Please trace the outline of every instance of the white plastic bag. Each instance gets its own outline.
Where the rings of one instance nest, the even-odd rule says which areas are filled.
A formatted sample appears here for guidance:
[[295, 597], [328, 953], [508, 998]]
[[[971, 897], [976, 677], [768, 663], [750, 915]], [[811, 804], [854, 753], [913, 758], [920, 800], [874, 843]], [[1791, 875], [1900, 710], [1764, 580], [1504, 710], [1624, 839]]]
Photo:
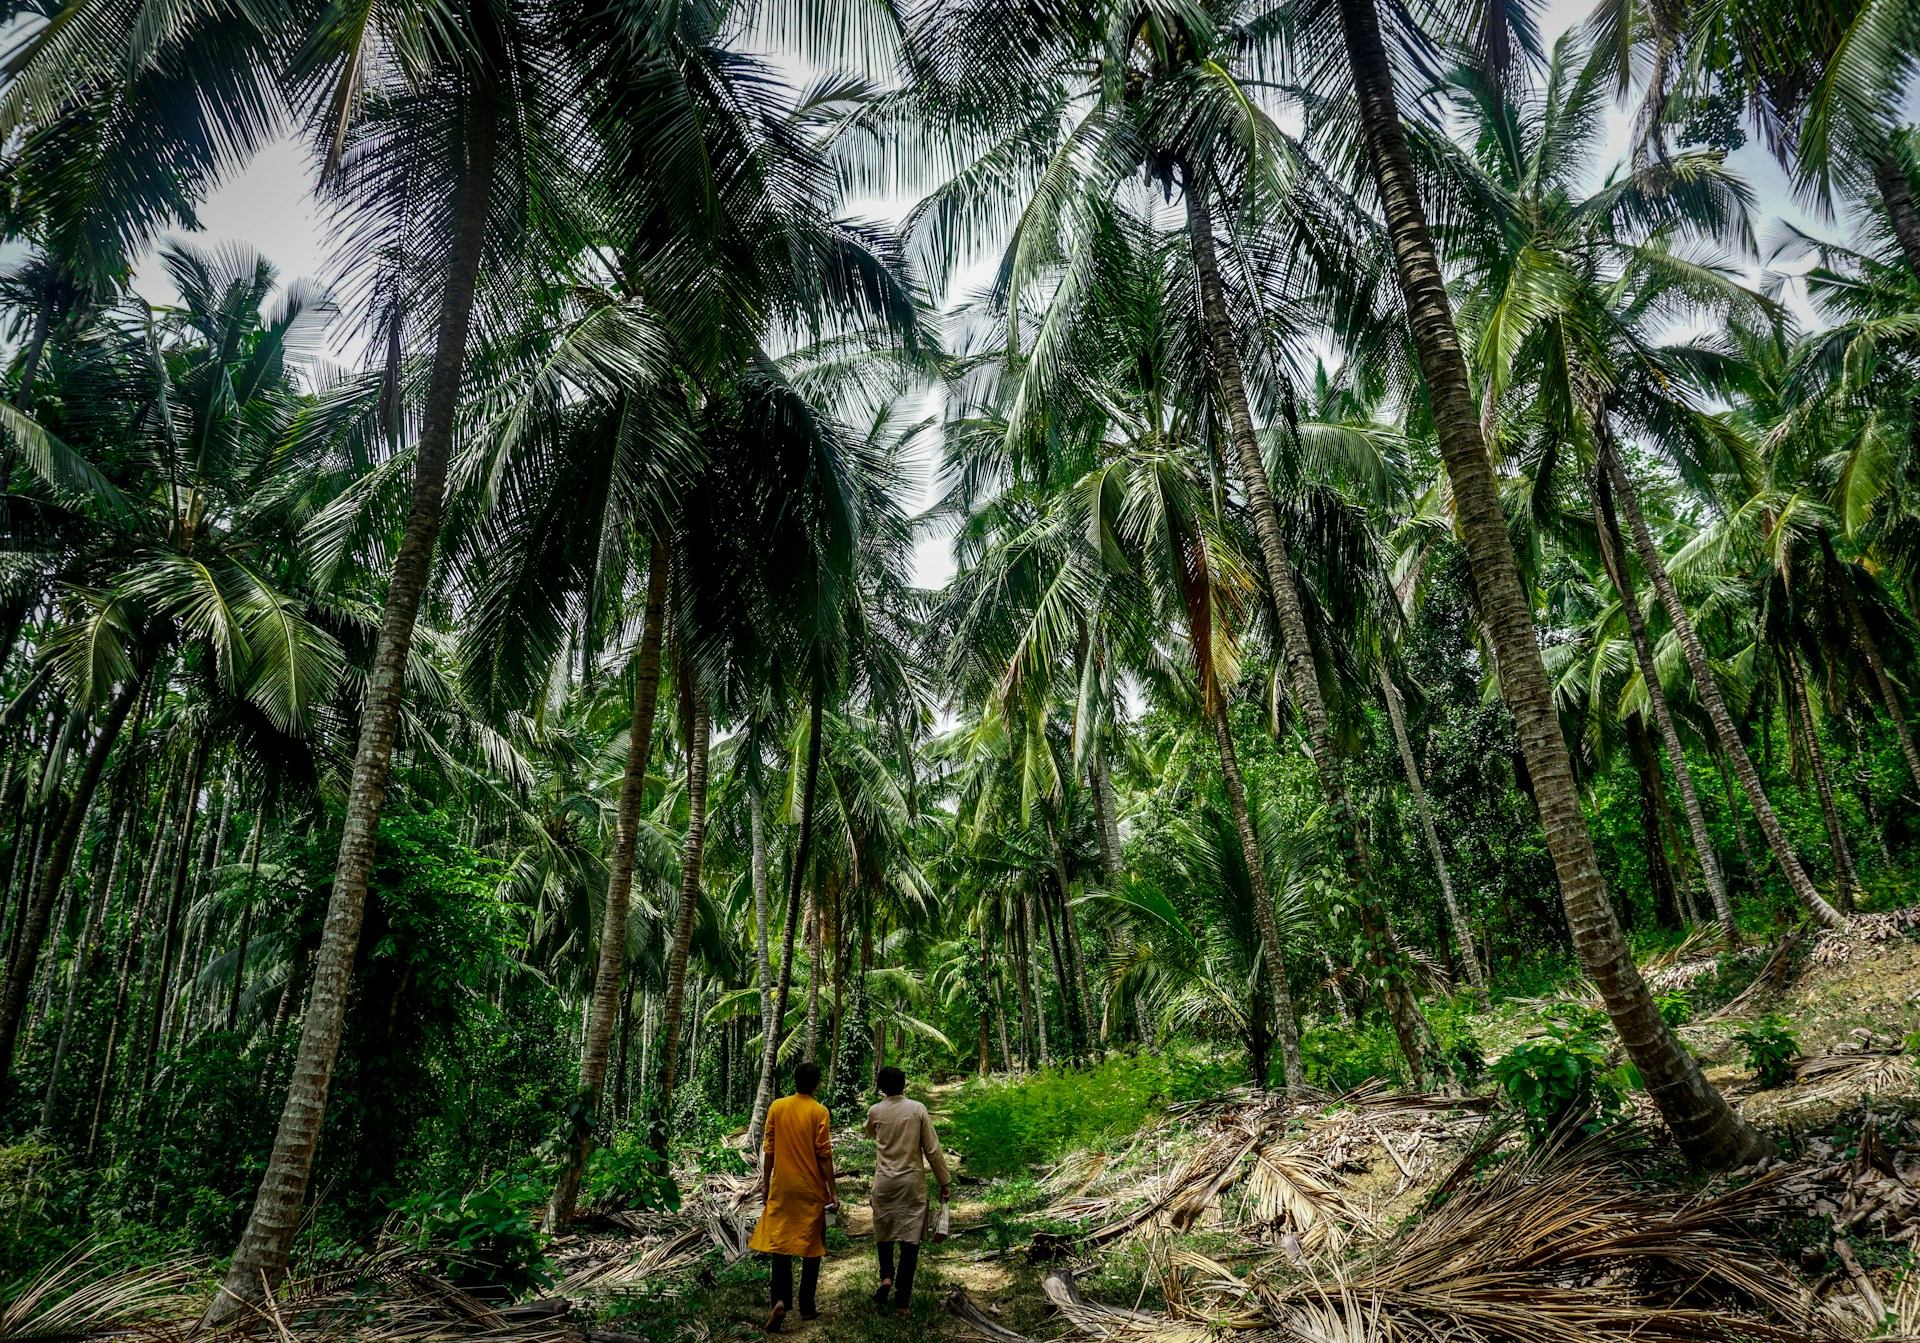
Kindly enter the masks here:
[[949, 1206], [944, 1201], [930, 1204], [923, 1228], [923, 1240], [937, 1244], [945, 1241], [950, 1235], [950, 1219]]

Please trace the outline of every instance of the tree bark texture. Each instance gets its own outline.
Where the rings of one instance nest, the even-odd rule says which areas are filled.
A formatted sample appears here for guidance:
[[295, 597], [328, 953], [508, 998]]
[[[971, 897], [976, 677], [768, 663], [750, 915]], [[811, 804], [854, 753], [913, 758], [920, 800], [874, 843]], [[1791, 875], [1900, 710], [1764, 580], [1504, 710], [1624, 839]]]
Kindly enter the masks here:
[[[1249, 878], [1256, 927], [1259, 931], [1268, 997], [1273, 1009], [1274, 1033], [1281, 1046], [1284, 1083], [1289, 1092], [1305, 1085], [1298, 1029], [1262, 851], [1252, 821], [1224, 702], [1219, 702], [1211, 714], [1215, 738], [1229, 804]], [[1256, 1075], [1255, 1086], [1265, 1087], [1267, 1078]]]
[[446, 262], [435, 343], [416, 447], [409, 514], [390, 577], [372, 672], [367, 684], [338, 857], [291, 1082], [263, 1181], [221, 1289], [203, 1320], [210, 1328], [246, 1311], [284, 1278], [298, 1227], [337, 1058], [403, 698], [415, 623], [430, 575], [444, 504], [444, 490], [474, 301], [485, 243], [496, 148], [495, 102], [484, 73], [474, 75], [464, 128], [464, 158], [452, 208], [453, 233]]
[[793, 851], [779, 971], [771, 1014], [773, 1028], [763, 1033], [759, 1079], [746, 1150], [754, 1154], [760, 1150], [766, 1115], [774, 1092], [779, 1042], [784, 1029], [793, 977], [796, 936], [812, 842], [817, 783], [822, 747], [824, 689], [817, 682], [813, 689], [801, 793], [798, 837]]
[[666, 540], [656, 534], [651, 547], [641, 638], [635, 662], [635, 683], [628, 752], [623, 771], [612, 850], [607, 858], [607, 885], [589, 1019], [582, 1052], [579, 1087], [574, 1102], [568, 1154], [548, 1202], [544, 1223], [549, 1235], [570, 1223], [598, 1124], [614, 1026], [620, 1006], [637, 839], [641, 820], [659, 687], [668, 559]]
[[1799, 735], [1805, 745], [1807, 761], [1815, 782], [1816, 792], [1828, 836], [1834, 868], [1836, 907], [1842, 915], [1852, 914], [1857, 879], [1824, 752], [1820, 743], [1810, 695], [1796, 655], [1789, 649], [1780, 654], [1788, 685], [1788, 692], [1799, 727]]
[[1656, 589], [1684, 653], [1700, 699], [1733, 770], [1794, 893], [1820, 923], [1833, 929], [1843, 926], [1844, 920], [1819, 894], [1808, 877], [1765, 792], [1761, 780], [1734, 725], [1696, 629], [1665, 566], [1658, 547], [1640, 511], [1636, 492], [1616, 454], [1603, 447], [1600, 455], [1618, 508], [1624, 513], [1637, 556]]
[[1408, 983], [1403, 959], [1387, 930], [1388, 920], [1375, 887], [1359, 818], [1334, 741], [1330, 717], [1322, 695], [1298, 584], [1259, 447], [1218, 265], [1205, 175], [1188, 172], [1189, 232], [1207, 334], [1209, 359], [1229, 428], [1229, 437], [1245, 491], [1281, 635], [1281, 655], [1290, 692], [1304, 722], [1308, 744], [1338, 831], [1343, 864], [1370, 958], [1381, 981], [1388, 1016], [1415, 1079], [1424, 1079], [1436, 1069], [1431, 1032]]
[[[686, 690], [693, 700], [691, 732], [688, 744], [688, 776], [689, 822], [683, 848], [681, 888], [667, 970], [662, 1069], [656, 1104], [662, 1143], [656, 1150], [664, 1154], [665, 1123], [669, 1120], [680, 1054], [680, 1040], [691, 939], [699, 897], [707, 811], [710, 712], [704, 691], [692, 683]], [[692, 678], [691, 668], [683, 669], [683, 678]]]
[[1906, 262], [1916, 276], [1920, 276], [1920, 210], [1916, 207], [1907, 176], [1896, 158], [1890, 153], [1875, 155], [1872, 164], [1876, 186], [1880, 192], [1894, 234]]
[[1468, 552], [1478, 607], [1495, 649], [1502, 692], [1515, 721], [1545, 838], [1553, 858], [1568, 920], [1583, 966], [1600, 991], [1619, 1036], [1684, 1153], [1701, 1164], [1717, 1167], [1741, 1166], [1769, 1150], [1770, 1144], [1735, 1114], [1661, 1017], [1618, 926], [1599, 868], [1538, 645], [1529, 600], [1520, 578], [1435, 247], [1429, 232], [1395, 98], [1392, 75], [1373, 0], [1339, 0], [1339, 16], [1357, 96], [1360, 126], [1395, 256], [1395, 266], [1452, 491], [1458, 527]]
[[[1397, 747], [1429, 852], [1434, 864], [1445, 907], [1456, 945], [1481, 1011], [1490, 1011], [1491, 1002], [1481, 964], [1472, 940], [1471, 932], [1457, 901], [1447, 861], [1433, 819], [1422, 777], [1406, 728], [1400, 695], [1383, 665], [1378, 676]], [[1339, 999], [1344, 1017], [1344, 999]]]
[[[1704, 812], [1659, 674], [1650, 637], [1626, 561], [1626, 549], [1613, 504], [1610, 482], [1604, 473], [1597, 473], [1594, 482], [1594, 506], [1603, 559], [1622, 605], [1638, 665], [1661, 739], [1673, 769], [1694, 848], [1725, 944], [1731, 948], [1740, 943], [1726, 882], [1705, 821]], [[1607, 424], [1607, 412], [1602, 406], [1593, 417], [1596, 427]], [[1595, 428], [1611, 442], [1610, 429]]]

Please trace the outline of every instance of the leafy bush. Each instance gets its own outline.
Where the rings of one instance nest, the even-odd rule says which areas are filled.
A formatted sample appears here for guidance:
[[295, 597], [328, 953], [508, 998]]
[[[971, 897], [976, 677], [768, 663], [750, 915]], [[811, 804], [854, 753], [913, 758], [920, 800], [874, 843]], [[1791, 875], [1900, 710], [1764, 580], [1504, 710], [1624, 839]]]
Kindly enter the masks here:
[[1492, 1065], [1492, 1075], [1523, 1115], [1537, 1143], [1562, 1126], [1586, 1118], [1583, 1127], [1591, 1130], [1612, 1121], [1624, 1100], [1622, 1078], [1607, 1068], [1606, 1052], [1592, 1018], [1584, 1014], [1555, 1022], [1542, 1035], [1522, 1041]]
[[1676, 1029], [1691, 1020], [1693, 1016], [1693, 996], [1685, 989], [1675, 989], [1655, 996], [1656, 1008], [1668, 1026]]
[[404, 1199], [396, 1206], [419, 1248], [436, 1253], [443, 1271], [457, 1285], [470, 1290], [499, 1286], [516, 1295], [552, 1284], [552, 1262], [546, 1255], [547, 1238], [538, 1230], [535, 1218], [547, 1195], [547, 1181], [524, 1175], [501, 1177], [472, 1190], [429, 1191]]
[[1778, 1016], [1768, 1016], [1735, 1033], [1734, 1040], [1745, 1047], [1747, 1065], [1754, 1071], [1756, 1083], [1763, 1088], [1774, 1088], [1787, 1085], [1793, 1078], [1792, 1062], [1799, 1054], [1799, 1045], [1795, 1033]]
[[1013, 1083], [971, 1083], [958, 1099], [944, 1136], [946, 1144], [965, 1155], [967, 1170], [978, 1175], [1006, 1174], [1055, 1158], [1067, 1151], [1134, 1132], [1148, 1118], [1167, 1104], [1213, 1095], [1246, 1079], [1243, 1070], [1212, 1061], [1150, 1056], [1122, 1056], [1083, 1070], [1053, 1068]]
[[622, 1135], [612, 1146], [595, 1146], [589, 1161], [585, 1179], [589, 1203], [599, 1207], [613, 1209], [659, 1209], [678, 1210], [681, 1205], [680, 1191], [671, 1176], [657, 1173], [658, 1155], [630, 1135]]
[[1390, 1027], [1382, 1021], [1369, 1026], [1331, 1025], [1312, 1027], [1301, 1034], [1302, 1063], [1308, 1082], [1329, 1091], [1345, 1092], [1377, 1079], [1396, 1080], [1404, 1076], [1403, 1057]]

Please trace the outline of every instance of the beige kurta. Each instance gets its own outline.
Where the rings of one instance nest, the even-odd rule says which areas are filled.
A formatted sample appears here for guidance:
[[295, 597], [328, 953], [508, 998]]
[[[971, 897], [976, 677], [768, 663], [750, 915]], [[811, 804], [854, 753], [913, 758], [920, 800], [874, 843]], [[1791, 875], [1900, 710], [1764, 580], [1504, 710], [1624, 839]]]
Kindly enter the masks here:
[[923, 1162], [930, 1163], [940, 1186], [951, 1184], [950, 1172], [936, 1132], [924, 1105], [897, 1095], [885, 1098], [871, 1107], [862, 1132], [876, 1141], [877, 1155], [871, 1198], [873, 1232], [876, 1242], [897, 1241], [919, 1243], [929, 1200]]

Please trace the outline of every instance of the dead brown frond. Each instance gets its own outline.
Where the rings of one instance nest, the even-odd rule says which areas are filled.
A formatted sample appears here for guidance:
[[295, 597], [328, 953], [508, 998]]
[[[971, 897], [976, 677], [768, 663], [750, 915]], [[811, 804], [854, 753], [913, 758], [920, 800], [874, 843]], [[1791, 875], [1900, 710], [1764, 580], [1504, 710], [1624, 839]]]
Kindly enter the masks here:
[[1788, 1104], [1802, 1106], [1831, 1100], [1911, 1093], [1920, 1083], [1920, 1073], [1910, 1056], [1895, 1051], [1868, 1049], [1857, 1052], [1823, 1054], [1802, 1060], [1795, 1067], [1796, 1081], [1806, 1090], [1794, 1096]]
[[182, 1259], [129, 1269], [105, 1263], [101, 1242], [89, 1242], [43, 1268], [0, 1303], [0, 1340], [109, 1339], [163, 1331], [169, 1322], [196, 1315], [204, 1300], [197, 1288], [206, 1280], [204, 1267]]
[[[1476, 1178], [1470, 1172], [1490, 1147], [1483, 1143], [1439, 1186], [1449, 1192], [1421, 1220], [1325, 1270], [1297, 1274], [1276, 1261], [1245, 1275], [1191, 1252], [1172, 1255], [1166, 1326], [1208, 1324], [1344, 1343], [1365, 1339], [1444, 1339], [1455, 1343], [1583, 1343], [1608, 1336], [1664, 1343], [1741, 1339], [1778, 1343], [1837, 1335], [1835, 1325], [1808, 1305], [1793, 1276], [1760, 1246], [1749, 1226], [1786, 1207], [1776, 1176], [1714, 1198], [1694, 1201], [1641, 1188], [1622, 1164], [1624, 1148], [1608, 1140], [1517, 1155], [1492, 1176]], [[1077, 1321], [1084, 1332], [1111, 1338], [1146, 1335], [1145, 1322], [1089, 1307]]]

